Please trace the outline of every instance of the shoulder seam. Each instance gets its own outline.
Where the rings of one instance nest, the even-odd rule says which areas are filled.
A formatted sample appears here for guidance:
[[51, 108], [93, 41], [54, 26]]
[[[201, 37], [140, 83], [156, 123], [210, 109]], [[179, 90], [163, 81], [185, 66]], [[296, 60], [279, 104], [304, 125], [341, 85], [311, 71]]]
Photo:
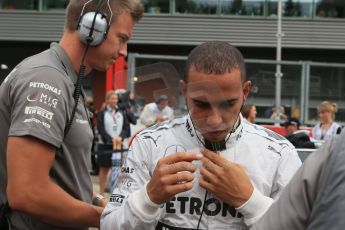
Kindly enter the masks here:
[[182, 118], [175, 118], [175, 119], [158, 124], [156, 124], [150, 127], [145, 129], [141, 132], [140, 131], [139, 135], [143, 134], [156, 132], [159, 131], [164, 130], [175, 127], [176, 126], [183, 125], [185, 122], [186, 121]]
[[[288, 147], [293, 147], [291, 146], [290, 146], [289, 142], [286, 138], [279, 134], [273, 131], [261, 126], [256, 125], [252, 127], [254, 130], [249, 129], [245, 129], [246, 132], [268, 139], [268, 140], [280, 145], [284, 145]], [[259, 132], [254, 132], [257, 131]], [[259, 133], [262, 132], [264, 133]]]

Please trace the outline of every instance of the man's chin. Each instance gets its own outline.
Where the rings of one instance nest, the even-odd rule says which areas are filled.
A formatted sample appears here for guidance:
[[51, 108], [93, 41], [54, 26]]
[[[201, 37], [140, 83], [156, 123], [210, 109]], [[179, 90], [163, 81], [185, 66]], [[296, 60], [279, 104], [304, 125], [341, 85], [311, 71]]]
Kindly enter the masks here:
[[225, 139], [228, 133], [228, 132], [223, 131], [221, 132], [209, 132], [204, 134], [203, 137], [209, 141], [215, 142], [219, 142]]

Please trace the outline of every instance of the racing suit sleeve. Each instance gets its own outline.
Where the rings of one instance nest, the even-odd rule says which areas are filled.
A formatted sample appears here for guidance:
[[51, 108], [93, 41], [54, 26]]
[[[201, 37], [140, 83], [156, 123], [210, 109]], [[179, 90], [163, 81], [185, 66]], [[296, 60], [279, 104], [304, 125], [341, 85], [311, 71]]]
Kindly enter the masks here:
[[301, 166], [301, 161], [295, 148], [290, 148], [289, 146], [285, 146], [280, 153], [281, 157], [275, 177], [272, 186], [270, 197], [274, 199], [275, 200], [277, 200], [283, 190], [297, 171]]
[[160, 206], [150, 201], [146, 191], [146, 186], [151, 177], [154, 166], [152, 156], [148, 154], [152, 152], [150, 148], [144, 144], [138, 135], [133, 142], [131, 147], [128, 152], [127, 158], [122, 168], [122, 172], [117, 182], [114, 190], [107, 205], [104, 210], [101, 219], [101, 229], [108, 230], [127, 230], [141, 229], [139, 230], [153, 229], [157, 218], [160, 213]]
[[267, 211], [273, 202], [273, 199], [269, 197], [263, 195], [259, 190], [254, 187], [253, 193], [252, 194], [248, 201], [246, 202], [241, 206], [235, 209], [238, 210], [244, 217], [244, 221], [247, 226], [250, 226], [259, 219], [260, 219], [263, 214]]
[[269, 208], [273, 202], [277, 199], [282, 191], [289, 182], [295, 173], [301, 166], [301, 162], [295, 149], [286, 146], [282, 148], [280, 153], [281, 157], [272, 186], [271, 193], [269, 197], [264, 195], [258, 190], [254, 186], [254, 190], [250, 198], [247, 202], [237, 209], [238, 211], [242, 213], [244, 217], [244, 221], [247, 226], [250, 226], [261, 218]]
[[301, 168], [296, 173], [289, 184], [286, 187], [277, 201], [273, 203], [267, 212], [263, 216], [263, 217], [252, 226], [251, 230], [274, 230], [278, 229], [283, 230], [292, 230], [290, 229], [299, 230], [306, 229], [310, 215], [311, 209], [318, 193], [321, 179], [331, 152], [332, 141], [326, 142], [321, 148], [317, 150], [308, 157]]

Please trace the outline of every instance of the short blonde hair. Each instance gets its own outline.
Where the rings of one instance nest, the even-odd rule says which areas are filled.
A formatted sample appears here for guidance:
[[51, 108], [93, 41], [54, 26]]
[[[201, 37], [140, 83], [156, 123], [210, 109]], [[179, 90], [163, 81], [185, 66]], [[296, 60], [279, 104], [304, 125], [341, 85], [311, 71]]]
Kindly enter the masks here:
[[317, 110], [318, 114], [320, 112], [330, 112], [332, 115], [333, 120], [335, 117], [336, 112], [338, 111], [338, 107], [336, 103], [333, 103], [328, 101], [324, 101], [318, 105]]
[[[120, 15], [124, 12], [128, 12], [131, 16], [134, 21], [137, 22], [141, 19], [144, 11], [144, 7], [140, 0], [109, 0], [109, 4], [113, 13], [113, 16], [110, 24], [117, 20]], [[66, 10], [65, 29], [72, 31], [77, 29], [80, 17], [83, 7], [88, 0], [70, 0]], [[107, 21], [109, 21], [110, 14], [108, 6], [106, 0], [95, 0], [86, 5], [83, 13], [85, 16], [85, 13], [96, 10], [99, 2], [102, 1], [104, 2], [100, 10], [98, 11], [106, 13], [107, 17]]]
[[116, 92], [114, 90], [110, 90], [112, 91], [108, 91], [106, 94], [105, 98], [106, 102], [111, 96], [116, 95], [117, 96]]

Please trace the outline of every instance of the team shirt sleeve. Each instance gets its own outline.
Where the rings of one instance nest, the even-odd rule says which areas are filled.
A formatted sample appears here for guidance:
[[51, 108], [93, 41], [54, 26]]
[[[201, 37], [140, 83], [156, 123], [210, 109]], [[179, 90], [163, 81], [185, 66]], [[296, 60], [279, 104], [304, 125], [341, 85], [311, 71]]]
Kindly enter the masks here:
[[35, 137], [56, 147], [60, 147], [64, 137], [64, 131], [68, 118], [73, 106], [70, 101], [73, 101], [72, 96], [68, 89], [67, 77], [57, 70], [50, 67], [42, 67], [38, 68], [34, 68], [24, 71], [20, 70], [13, 74], [18, 74], [10, 85], [9, 96], [12, 110], [11, 125], [9, 132], [9, 136], [25, 136], [27, 135]]

